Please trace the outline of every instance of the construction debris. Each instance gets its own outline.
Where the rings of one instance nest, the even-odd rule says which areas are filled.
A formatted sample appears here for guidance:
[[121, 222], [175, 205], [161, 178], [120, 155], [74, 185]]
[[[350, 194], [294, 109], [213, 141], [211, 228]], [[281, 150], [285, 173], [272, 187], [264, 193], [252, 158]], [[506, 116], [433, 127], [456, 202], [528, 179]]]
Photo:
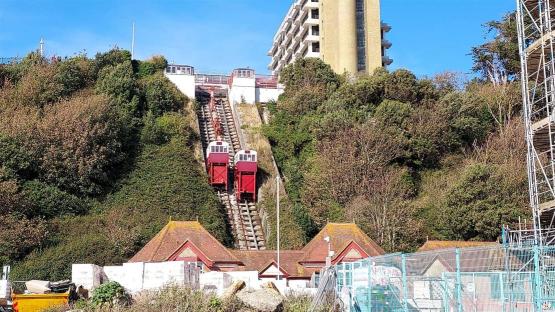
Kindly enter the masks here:
[[237, 293], [237, 298], [246, 306], [256, 311], [265, 312], [277, 312], [283, 310], [283, 305], [284, 297], [280, 293], [273, 289], [269, 288], [263, 288], [259, 289], [243, 289]]
[[225, 301], [230, 299], [234, 296], [241, 290], [245, 288], [246, 284], [244, 281], [240, 280], [233, 282], [233, 284], [227, 288], [226, 288], [221, 297], [221, 299]]

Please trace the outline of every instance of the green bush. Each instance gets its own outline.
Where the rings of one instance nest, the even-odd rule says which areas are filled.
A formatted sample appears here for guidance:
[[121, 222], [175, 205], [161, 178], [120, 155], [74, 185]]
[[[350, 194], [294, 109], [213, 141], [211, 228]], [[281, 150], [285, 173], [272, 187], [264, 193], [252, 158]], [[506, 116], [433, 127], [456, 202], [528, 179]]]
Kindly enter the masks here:
[[189, 99], [181, 93], [176, 88], [170, 81], [161, 74], [155, 74], [144, 79], [142, 82], [143, 87], [145, 91], [146, 106], [146, 110], [150, 111], [156, 118], [167, 112], [176, 112], [183, 110], [184, 106]]
[[[14, 265], [11, 275], [13, 279], [23, 280], [38, 279], [55, 281], [71, 278], [71, 265], [75, 263], [93, 263], [99, 265], [108, 265], [121, 263], [127, 260], [121, 256], [115, 246], [103, 235], [99, 233], [102, 229], [93, 229], [94, 232], [77, 236], [66, 233], [64, 235], [71, 235], [56, 245], [42, 250], [36, 250], [31, 253], [20, 262]], [[90, 219], [79, 219], [83, 222], [90, 222]], [[85, 226], [88, 224], [81, 224], [78, 226]], [[65, 229], [66, 232], [70, 232], [70, 229]], [[59, 229], [61, 233], [64, 230]]]
[[186, 119], [181, 113], [167, 113], [162, 116], [155, 118], [151, 112], [148, 112], [144, 119], [144, 126], [141, 135], [141, 142], [148, 144], [163, 144], [169, 142], [171, 138], [180, 136], [186, 138], [188, 135], [188, 131], [186, 123]]
[[36, 159], [29, 152], [23, 148], [21, 142], [15, 139], [9, 138], [0, 133], [0, 168], [3, 168], [4, 174], [8, 176], [23, 178], [23, 179], [33, 177], [36, 173]]
[[111, 50], [103, 53], [97, 53], [95, 57], [93, 62], [93, 66], [91, 75], [96, 78], [101, 70], [105, 67], [110, 66], [115, 66], [123, 63], [127, 61], [131, 61], [131, 54], [129, 51], [120, 49], [119, 48], [115, 48]]
[[115, 305], [120, 306], [125, 306], [131, 303], [131, 297], [119, 283], [114, 281], [112, 281], [101, 285], [94, 290], [91, 300], [92, 306], [107, 306], [111, 307]]
[[60, 61], [57, 67], [57, 72], [54, 77], [57, 83], [62, 85], [61, 96], [68, 96], [74, 92], [84, 88], [91, 80], [90, 74], [92, 62], [83, 55], [70, 58]]
[[105, 94], [111, 97], [115, 104], [124, 112], [131, 115], [136, 114], [140, 108], [139, 105], [138, 97], [136, 97], [136, 83], [132, 66], [130, 61], [126, 61], [119, 64], [106, 66], [101, 69], [98, 75], [98, 79], [96, 83], [96, 88], [97, 92]]
[[36, 180], [35, 180], [24, 183], [23, 188], [23, 193], [26, 199], [32, 206], [31, 210], [28, 215], [29, 218], [40, 217], [48, 219], [58, 216], [78, 215], [85, 214], [88, 210], [88, 206], [86, 202], [79, 198], [73, 195], [60, 190], [56, 187], [47, 184]]

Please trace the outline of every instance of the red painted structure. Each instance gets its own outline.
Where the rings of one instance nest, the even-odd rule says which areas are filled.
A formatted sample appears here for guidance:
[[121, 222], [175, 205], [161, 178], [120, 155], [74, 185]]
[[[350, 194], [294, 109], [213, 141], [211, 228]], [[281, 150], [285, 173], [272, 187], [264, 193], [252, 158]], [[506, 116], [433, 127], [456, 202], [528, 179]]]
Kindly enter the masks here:
[[223, 134], [223, 130], [220, 118], [216, 108], [216, 101], [215, 96], [214, 89], [210, 89], [210, 100], [209, 104], [210, 116], [210, 120], [215, 133], [216, 137], [221, 137]]
[[227, 191], [228, 183], [228, 175], [229, 153], [229, 143], [219, 140], [217, 141], [209, 142], [206, 153], [206, 165], [209, 177], [209, 183], [213, 186], [219, 186], [224, 187]]
[[257, 162], [257, 155], [256, 151], [248, 150], [240, 150], [235, 154], [234, 163], [234, 169], [235, 190], [237, 201], [249, 201], [256, 202], [256, 184]]

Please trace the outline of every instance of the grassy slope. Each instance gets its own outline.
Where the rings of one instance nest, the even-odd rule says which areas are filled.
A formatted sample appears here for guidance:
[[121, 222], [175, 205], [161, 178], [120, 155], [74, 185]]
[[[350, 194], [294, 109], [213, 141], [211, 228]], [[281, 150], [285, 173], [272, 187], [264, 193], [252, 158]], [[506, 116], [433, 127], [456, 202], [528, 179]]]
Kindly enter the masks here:
[[[256, 106], [248, 104], [238, 104], [237, 110], [242, 123], [242, 133], [248, 147], [257, 151], [259, 158], [259, 173], [258, 177], [259, 185], [259, 202], [258, 206], [265, 212], [269, 229], [269, 237], [267, 237], [267, 246], [270, 248], [275, 248], [276, 224], [276, 193], [275, 195], [277, 173], [273, 163], [271, 146], [268, 140], [262, 132], [262, 121], [260, 117]], [[288, 237], [283, 242], [282, 248], [299, 248], [303, 246], [305, 242], [303, 233], [299, 226], [295, 223], [290, 204], [282, 184], [280, 184], [280, 201], [281, 205], [280, 226], [283, 237]]]

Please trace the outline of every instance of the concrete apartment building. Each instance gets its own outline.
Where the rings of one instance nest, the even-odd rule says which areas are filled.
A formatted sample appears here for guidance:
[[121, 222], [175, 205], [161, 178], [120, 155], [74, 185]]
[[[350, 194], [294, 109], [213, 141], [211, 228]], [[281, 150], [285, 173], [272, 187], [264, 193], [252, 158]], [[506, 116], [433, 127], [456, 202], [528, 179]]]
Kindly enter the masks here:
[[384, 34], [390, 30], [389, 25], [380, 22], [380, 0], [295, 0], [290, 8], [274, 38], [272, 46], [268, 53], [271, 58], [271, 62], [268, 67], [274, 74], [279, 74], [280, 70], [297, 59], [305, 57], [315, 57], [320, 58], [329, 65], [338, 73], [347, 72], [351, 73], [370, 72], [377, 68], [391, 64], [392, 60], [387, 57], [385, 51], [392, 45], [384, 38]]

